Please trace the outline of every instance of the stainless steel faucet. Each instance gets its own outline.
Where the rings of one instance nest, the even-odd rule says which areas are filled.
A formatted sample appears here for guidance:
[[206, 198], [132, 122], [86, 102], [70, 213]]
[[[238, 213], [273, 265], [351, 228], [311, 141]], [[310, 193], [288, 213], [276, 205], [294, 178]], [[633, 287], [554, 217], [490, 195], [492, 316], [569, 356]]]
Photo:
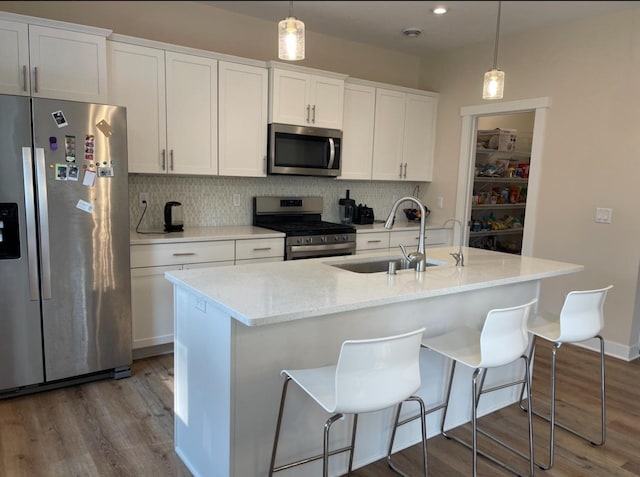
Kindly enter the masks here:
[[454, 252], [449, 254], [456, 260], [456, 266], [464, 266], [464, 257], [462, 251], [462, 244], [464, 236], [464, 232], [462, 223], [459, 219], [451, 218], [446, 220], [442, 225], [445, 226], [450, 222], [455, 222], [459, 225], [460, 229], [459, 251], [456, 253]]
[[424, 272], [426, 268], [425, 237], [425, 222], [427, 213], [424, 205], [416, 197], [406, 196], [397, 200], [394, 204], [385, 223], [385, 229], [392, 229], [395, 219], [395, 215], [398, 207], [402, 202], [409, 201], [414, 202], [419, 208], [421, 213], [418, 249], [416, 252], [407, 254], [406, 250], [401, 244], [400, 247], [405, 258], [405, 259], [411, 263], [416, 263], [416, 272]]

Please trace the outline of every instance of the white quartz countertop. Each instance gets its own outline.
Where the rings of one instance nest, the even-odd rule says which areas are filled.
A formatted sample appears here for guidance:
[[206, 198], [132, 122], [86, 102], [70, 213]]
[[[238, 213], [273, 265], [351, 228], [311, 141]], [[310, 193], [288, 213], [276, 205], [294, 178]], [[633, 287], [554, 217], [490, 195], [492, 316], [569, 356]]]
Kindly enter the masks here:
[[282, 238], [286, 235], [283, 233], [259, 227], [241, 225], [243, 226], [223, 226], [201, 227], [185, 227], [184, 232], [179, 232], [163, 233], [161, 230], [156, 233], [136, 233], [134, 229], [130, 233], [130, 245], [137, 245], [176, 242], [195, 242], [204, 241], [227, 240], [255, 239], [266, 238]]
[[428, 248], [427, 254], [428, 260], [446, 264], [428, 268], [420, 275], [413, 270], [401, 270], [395, 275], [389, 275], [385, 272], [373, 273], [357, 273], [330, 266], [331, 263], [366, 261], [375, 258], [399, 258], [400, 254], [386, 251], [361, 255], [252, 264], [166, 272], [165, 276], [171, 282], [192, 292], [211, 306], [219, 307], [236, 320], [248, 326], [265, 325], [315, 317], [335, 313], [414, 300], [515, 283], [542, 279], [582, 271], [584, 266], [574, 264], [463, 247], [466, 266], [458, 268], [449, 253], [457, 251], [457, 247]]

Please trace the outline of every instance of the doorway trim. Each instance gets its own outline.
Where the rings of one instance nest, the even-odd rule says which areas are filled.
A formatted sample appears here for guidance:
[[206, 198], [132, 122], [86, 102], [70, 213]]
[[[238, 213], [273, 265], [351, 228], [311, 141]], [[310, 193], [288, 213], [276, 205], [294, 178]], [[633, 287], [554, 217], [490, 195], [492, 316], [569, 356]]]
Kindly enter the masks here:
[[[537, 214], [537, 203], [542, 165], [541, 159], [544, 146], [544, 134], [547, 118], [547, 111], [551, 105], [551, 99], [547, 97], [536, 98], [470, 106], [461, 107], [460, 112], [462, 119], [461, 142], [458, 175], [456, 210], [455, 216], [461, 219], [463, 224], [468, 224], [471, 216], [470, 207], [473, 183], [477, 125], [479, 117], [492, 115], [511, 114], [526, 112], [535, 112], [530, 162], [532, 166], [530, 167], [525, 217], [521, 255], [532, 256], [533, 252]], [[469, 227], [464, 227], [463, 245], [468, 244], [469, 234]]]

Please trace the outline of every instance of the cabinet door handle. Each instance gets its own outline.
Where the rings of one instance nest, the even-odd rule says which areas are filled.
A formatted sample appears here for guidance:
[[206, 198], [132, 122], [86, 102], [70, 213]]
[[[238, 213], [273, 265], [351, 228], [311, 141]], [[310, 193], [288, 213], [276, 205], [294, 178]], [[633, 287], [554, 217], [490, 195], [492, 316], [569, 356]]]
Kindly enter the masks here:
[[253, 248], [254, 253], [255, 252], [262, 251], [268, 251], [272, 249], [272, 247], [264, 247], [260, 248]]
[[177, 257], [180, 256], [193, 256], [197, 254], [193, 252], [176, 252], [172, 255]]
[[315, 123], [316, 111], [316, 105], [313, 105], [312, 110], [312, 118], [311, 122], [314, 123]]
[[174, 169], [174, 153], [173, 149], [171, 150], [170, 151], [170, 170], [173, 171]]
[[310, 105], [307, 105], [306, 110], [307, 113], [306, 118], [306, 119], [307, 124], [310, 120]]
[[28, 70], [26, 65], [23, 65], [23, 91], [27, 92], [28, 90]]
[[404, 164], [400, 163], [399, 170], [399, 177], [402, 178], [403, 169], [403, 165]]
[[407, 164], [408, 163], [404, 163], [404, 171], [403, 176], [406, 180]]
[[164, 149], [162, 149], [162, 169], [163, 171], [166, 170], [166, 150]]
[[34, 67], [34, 89], [37, 94], [39, 91], [38, 71], [38, 70], [38, 66]]

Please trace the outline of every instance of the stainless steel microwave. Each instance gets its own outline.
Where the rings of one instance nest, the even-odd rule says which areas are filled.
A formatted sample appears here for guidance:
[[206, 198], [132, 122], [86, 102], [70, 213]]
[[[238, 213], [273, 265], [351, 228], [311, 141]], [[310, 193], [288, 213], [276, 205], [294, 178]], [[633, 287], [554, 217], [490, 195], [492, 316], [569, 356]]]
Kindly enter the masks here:
[[335, 177], [341, 174], [341, 152], [342, 132], [338, 130], [281, 124], [271, 123], [269, 127], [268, 136], [268, 174], [282, 174]]

